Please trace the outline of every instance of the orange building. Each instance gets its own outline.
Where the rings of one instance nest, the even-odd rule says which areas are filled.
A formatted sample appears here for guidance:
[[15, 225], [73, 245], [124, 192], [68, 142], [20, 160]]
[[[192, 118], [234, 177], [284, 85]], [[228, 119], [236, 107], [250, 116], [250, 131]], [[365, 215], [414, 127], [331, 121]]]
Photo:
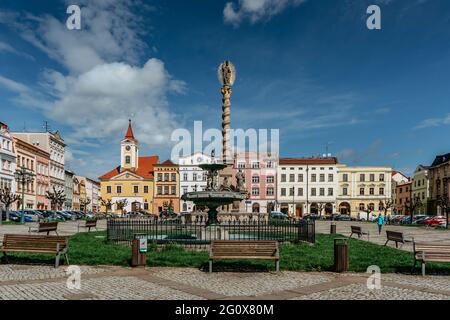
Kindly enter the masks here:
[[179, 166], [175, 164], [169, 160], [167, 160], [162, 163], [154, 165], [155, 186], [154, 191], [155, 191], [153, 199], [153, 213], [159, 213], [168, 210], [169, 205], [172, 205], [173, 212], [180, 213], [179, 181]]
[[395, 207], [397, 214], [406, 215], [410, 215], [411, 213], [408, 209], [409, 202], [411, 201], [412, 189], [412, 182], [408, 182], [406, 183], [400, 184], [396, 186], [396, 190]]

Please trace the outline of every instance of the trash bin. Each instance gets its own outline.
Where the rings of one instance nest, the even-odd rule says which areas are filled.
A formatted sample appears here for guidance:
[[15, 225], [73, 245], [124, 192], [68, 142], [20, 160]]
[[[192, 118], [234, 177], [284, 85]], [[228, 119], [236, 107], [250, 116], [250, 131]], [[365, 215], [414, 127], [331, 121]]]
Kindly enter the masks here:
[[147, 239], [143, 237], [135, 236], [135, 237], [132, 242], [132, 261], [131, 263], [132, 267], [145, 267], [146, 263], [147, 241]]
[[333, 222], [330, 226], [330, 234], [336, 234], [336, 224], [334, 223]]
[[347, 238], [335, 238], [334, 241], [334, 268], [335, 272], [344, 272], [348, 271], [349, 264], [349, 260], [348, 247]]

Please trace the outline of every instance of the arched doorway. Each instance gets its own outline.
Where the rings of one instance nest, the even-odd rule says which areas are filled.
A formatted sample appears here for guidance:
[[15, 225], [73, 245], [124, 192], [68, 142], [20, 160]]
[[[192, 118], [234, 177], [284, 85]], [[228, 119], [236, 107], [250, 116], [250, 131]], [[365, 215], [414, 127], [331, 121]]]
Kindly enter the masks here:
[[303, 205], [301, 204], [296, 204], [296, 208], [295, 213], [296, 217], [302, 217], [303, 215]]
[[340, 214], [344, 214], [349, 215], [351, 214], [351, 207], [349, 203], [347, 202], [343, 202], [339, 204], [339, 210]]
[[183, 203], [182, 207], [182, 211], [187, 212], [187, 203]]
[[267, 213], [272, 213], [270, 212], [274, 211], [274, 204], [273, 202], [269, 202], [267, 205]]
[[260, 207], [259, 203], [253, 203], [252, 206], [252, 212], [255, 213], [259, 213], [260, 211]]
[[141, 210], [141, 206], [140, 202], [134, 201], [136, 202], [132, 202], [131, 207], [131, 211], [135, 212], [139, 212]]
[[333, 204], [331, 203], [326, 203], [325, 208], [325, 215], [331, 215], [333, 212]]
[[310, 207], [310, 213], [313, 214], [318, 214], [318, 204], [316, 203], [312, 203]]

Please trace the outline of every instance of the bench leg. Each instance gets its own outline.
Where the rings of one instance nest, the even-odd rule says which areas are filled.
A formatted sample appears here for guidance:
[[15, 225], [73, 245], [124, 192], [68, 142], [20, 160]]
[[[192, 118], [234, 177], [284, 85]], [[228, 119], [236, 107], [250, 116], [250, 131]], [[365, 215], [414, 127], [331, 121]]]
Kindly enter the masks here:
[[67, 253], [64, 253], [65, 259], [67, 263], [67, 265], [70, 265], [68, 255]]
[[60, 256], [59, 252], [56, 256], [55, 261], [55, 268], [58, 268], [59, 264]]
[[425, 276], [425, 263], [426, 262], [422, 261], [422, 276]]
[[388, 241], [389, 242], [389, 238], [388, 240], [387, 239], [384, 245], [385, 246], [387, 246]]
[[395, 244], [396, 242], [396, 247], [398, 250], [398, 242], [396, 240]]
[[349, 237], [350, 239], [352, 237], [353, 233], [351, 233]]
[[279, 272], [279, 260], [276, 260], [276, 272]]
[[59, 235], [56, 229], [55, 231], [56, 235], [58, 235], [59, 237]]
[[212, 260], [209, 260], [209, 273], [212, 273]]

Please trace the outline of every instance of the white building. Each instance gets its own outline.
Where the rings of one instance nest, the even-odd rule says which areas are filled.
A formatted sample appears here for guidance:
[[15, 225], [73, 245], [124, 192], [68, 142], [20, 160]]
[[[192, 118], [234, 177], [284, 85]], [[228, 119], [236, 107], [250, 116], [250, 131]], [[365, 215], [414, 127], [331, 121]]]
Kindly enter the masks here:
[[[196, 191], [201, 191], [205, 189], [207, 184], [206, 177], [206, 172], [197, 165], [211, 163], [211, 157], [198, 152], [188, 156], [184, 157], [180, 157], [178, 162], [179, 166], [180, 184], [180, 195], [183, 195], [184, 193]], [[180, 200], [180, 208], [181, 212], [192, 212], [194, 209], [194, 203], [191, 201], [186, 201]]]
[[300, 217], [308, 213], [319, 214], [331, 214], [336, 212], [336, 198], [338, 187], [337, 164], [337, 159], [333, 157], [326, 157], [322, 158], [280, 158], [277, 173], [277, 210], [287, 213], [292, 216]]
[[88, 178], [86, 178], [86, 191], [87, 197], [91, 198], [91, 202], [88, 206], [88, 210], [95, 212], [99, 212], [99, 200], [100, 186], [99, 182], [96, 181]]
[[[0, 122], [0, 188], [4, 188], [6, 187], [10, 189], [13, 194], [16, 190], [16, 184], [15, 180], [14, 175], [16, 168], [16, 158], [14, 150], [13, 140], [8, 128], [6, 124]], [[2, 204], [0, 202], [0, 208], [2, 208]]]
[[54, 132], [15, 132], [11, 135], [42, 149], [50, 154], [50, 165], [49, 169], [50, 185], [50, 190], [53, 190], [53, 185], [58, 190], [64, 190], [65, 186], [65, 143], [58, 131]]

